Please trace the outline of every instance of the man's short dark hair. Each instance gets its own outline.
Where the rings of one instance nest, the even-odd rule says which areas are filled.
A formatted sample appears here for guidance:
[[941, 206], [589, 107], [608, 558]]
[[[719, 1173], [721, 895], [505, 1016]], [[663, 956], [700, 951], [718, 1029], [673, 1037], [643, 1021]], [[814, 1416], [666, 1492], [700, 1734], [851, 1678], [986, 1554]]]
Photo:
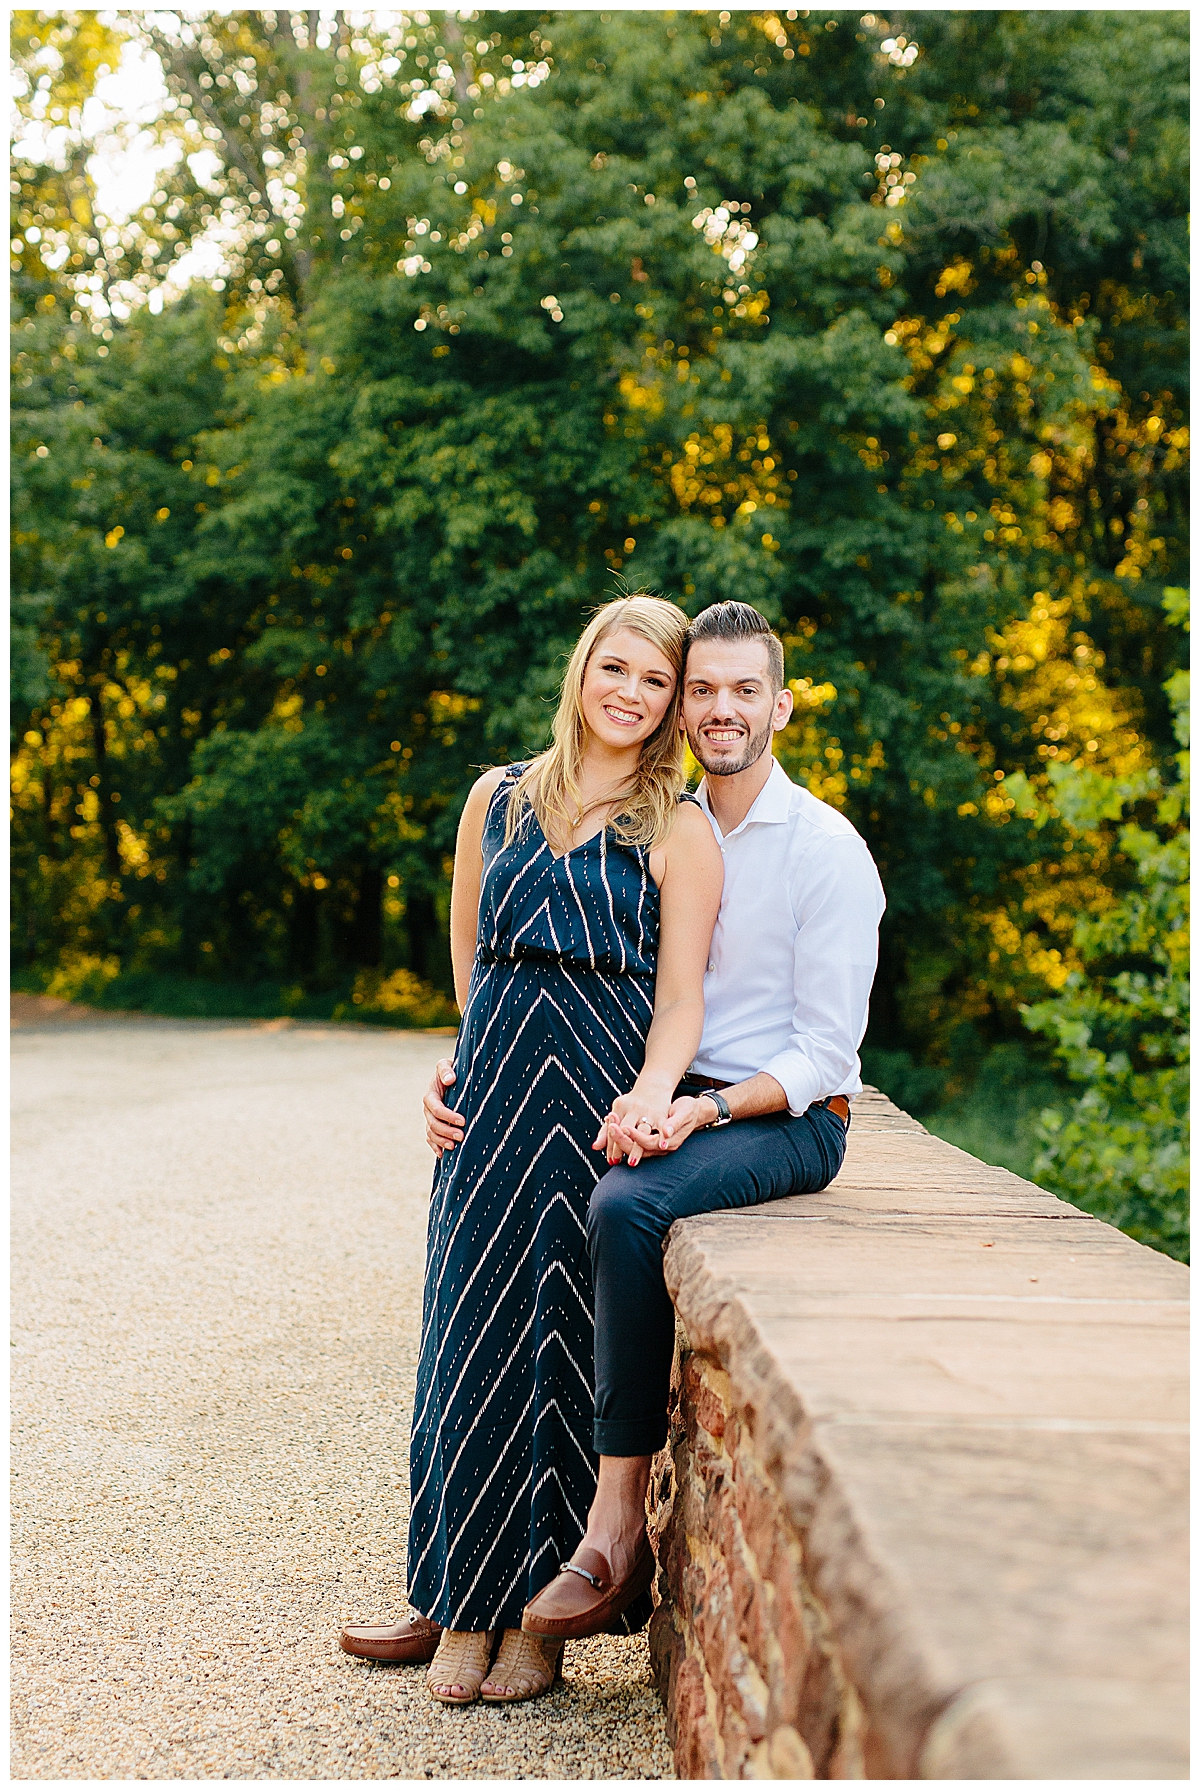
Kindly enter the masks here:
[[685, 644], [685, 654], [699, 640], [761, 640], [766, 647], [772, 693], [777, 695], [784, 686], [784, 652], [782, 643], [763, 616], [750, 605], [736, 601], [725, 601], [708, 606], [690, 623]]

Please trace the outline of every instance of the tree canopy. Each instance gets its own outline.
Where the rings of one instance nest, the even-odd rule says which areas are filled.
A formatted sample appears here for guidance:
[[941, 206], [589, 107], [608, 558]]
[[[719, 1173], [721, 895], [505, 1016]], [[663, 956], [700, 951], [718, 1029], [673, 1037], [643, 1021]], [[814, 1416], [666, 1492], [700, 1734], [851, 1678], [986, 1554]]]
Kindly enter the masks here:
[[[16, 945], [27, 973], [87, 980], [157, 967], [353, 990], [359, 1011], [444, 1016], [446, 895], [456, 816], [476, 769], [540, 747], [563, 655], [590, 609], [626, 580], [696, 609], [726, 597], [754, 602], [784, 634], [798, 715], [779, 748], [788, 771], [847, 812], [875, 852], [889, 898], [870, 1039], [928, 1064], [966, 1064], [1087, 968], [1089, 950], [1143, 874], [1126, 827], [1151, 820], [1151, 777], [1175, 750], [1167, 685], [1182, 655], [1161, 607], [1186, 555], [1186, 14], [1155, 12], [778, 12], [400, 13], [18, 14], [14, 37], [25, 129], [14, 163]], [[98, 219], [83, 102], [125, 45], [162, 70], [159, 186], [131, 220]], [[1052, 800], [1062, 768], [1143, 791], [1126, 815], [1077, 829]], [[174, 271], [207, 246], [222, 255], [220, 275], [187, 281]]]

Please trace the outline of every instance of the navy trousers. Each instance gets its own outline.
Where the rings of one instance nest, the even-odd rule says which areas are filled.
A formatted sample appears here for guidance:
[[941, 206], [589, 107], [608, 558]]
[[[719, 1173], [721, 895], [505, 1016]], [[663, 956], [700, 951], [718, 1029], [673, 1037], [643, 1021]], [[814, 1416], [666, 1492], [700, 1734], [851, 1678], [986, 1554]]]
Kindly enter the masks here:
[[676, 1219], [714, 1211], [750, 1207], [790, 1195], [822, 1190], [839, 1173], [846, 1147], [846, 1125], [836, 1113], [819, 1103], [797, 1118], [784, 1111], [694, 1134], [674, 1153], [610, 1169], [595, 1187], [588, 1207], [587, 1230], [595, 1299], [595, 1452], [606, 1456], [637, 1456], [655, 1453], [666, 1442], [668, 1397], [674, 1345], [674, 1311], [664, 1283], [662, 1255], [668, 1231]]

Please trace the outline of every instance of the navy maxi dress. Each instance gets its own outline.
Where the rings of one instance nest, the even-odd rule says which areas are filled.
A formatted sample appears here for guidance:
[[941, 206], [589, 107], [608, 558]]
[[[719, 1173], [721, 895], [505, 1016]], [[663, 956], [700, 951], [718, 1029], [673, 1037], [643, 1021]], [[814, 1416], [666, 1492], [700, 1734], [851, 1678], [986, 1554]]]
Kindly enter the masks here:
[[[519, 1628], [522, 1610], [579, 1545], [599, 1471], [593, 1448], [593, 1300], [585, 1231], [588, 1197], [608, 1162], [591, 1145], [614, 1097], [630, 1090], [641, 1067], [652, 1015], [660, 904], [646, 849], [620, 845], [608, 829], [556, 858], [531, 812], [511, 846], [504, 846], [506, 806], [524, 765], [510, 766], [492, 799], [485, 825], [477, 953], [455, 1054], [456, 1081], [446, 1101], [467, 1119], [463, 1141], [437, 1164], [430, 1207], [422, 1333], [410, 1458], [409, 1599], [415, 1609], [449, 1629]], [[648, 1609], [628, 1611], [628, 1627], [644, 1622]]]

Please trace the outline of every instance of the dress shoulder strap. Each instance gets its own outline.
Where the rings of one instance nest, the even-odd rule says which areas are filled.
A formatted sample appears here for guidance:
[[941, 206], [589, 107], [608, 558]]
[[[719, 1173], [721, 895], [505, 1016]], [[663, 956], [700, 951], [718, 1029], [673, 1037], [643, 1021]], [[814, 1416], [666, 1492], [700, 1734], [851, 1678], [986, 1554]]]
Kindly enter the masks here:
[[685, 802], [690, 803], [698, 807], [702, 807], [697, 798], [693, 793], [685, 790], [679, 794], [677, 801], [681, 803]]
[[511, 795], [524, 772], [528, 767], [528, 761], [510, 764], [504, 768], [503, 774], [492, 795], [487, 812], [487, 818], [489, 825], [494, 817], [505, 812]]

